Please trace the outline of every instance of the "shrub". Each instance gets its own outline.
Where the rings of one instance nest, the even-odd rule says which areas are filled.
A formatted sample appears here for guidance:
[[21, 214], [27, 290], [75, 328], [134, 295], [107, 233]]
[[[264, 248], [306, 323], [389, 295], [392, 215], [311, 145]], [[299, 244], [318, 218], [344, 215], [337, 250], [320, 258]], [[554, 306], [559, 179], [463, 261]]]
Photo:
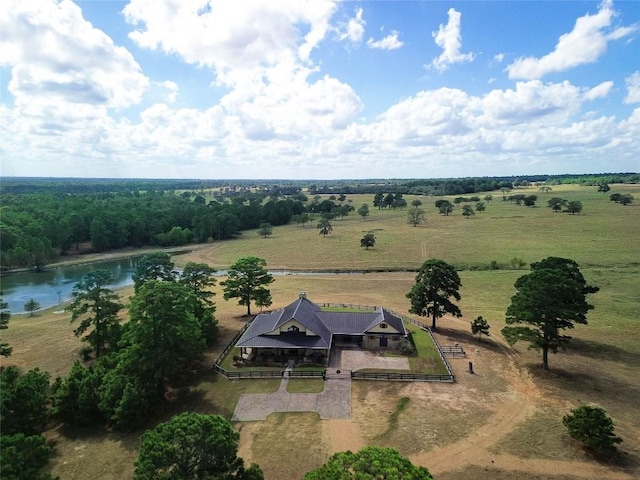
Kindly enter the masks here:
[[614, 425], [611, 419], [602, 408], [595, 406], [581, 405], [562, 418], [563, 424], [567, 427], [569, 435], [573, 438], [583, 443], [587, 449], [596, 453], [612, 453], [616, 451], [616, 444], [623, 441], [614, 434]]

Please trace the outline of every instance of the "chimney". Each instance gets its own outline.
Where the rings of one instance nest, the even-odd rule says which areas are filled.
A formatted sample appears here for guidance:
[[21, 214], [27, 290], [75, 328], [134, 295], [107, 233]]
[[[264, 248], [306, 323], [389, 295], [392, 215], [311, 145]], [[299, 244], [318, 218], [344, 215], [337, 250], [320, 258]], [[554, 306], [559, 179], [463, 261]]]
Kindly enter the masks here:
[[306, 291], [299, 291], [299, 297], [300, 299], [304, 298], [305, 299], [307, 298], [307, 294]]

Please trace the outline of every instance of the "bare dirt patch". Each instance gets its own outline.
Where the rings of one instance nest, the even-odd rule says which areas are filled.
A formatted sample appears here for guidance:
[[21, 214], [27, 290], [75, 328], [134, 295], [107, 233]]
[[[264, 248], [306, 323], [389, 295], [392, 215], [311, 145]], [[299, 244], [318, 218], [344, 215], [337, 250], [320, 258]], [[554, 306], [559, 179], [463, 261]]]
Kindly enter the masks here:
[[355, 452], [359, 450], [367, 445], [359, 427], [350, 419], [332, 419], [323, 422], [323, 438], [325, 438], [329, 447], [328, 453], [331, 455], [335, 453], [349, 450]]
[[274, 414], [268, 417], [266, 421], [243, 424], [240, 431], [241, 437], [239, 455], [243, 457], [247, 463], [259, 463], [264, 472], [266, 479], [295, 479], [302, 478], [306, 472], [322, 465], [328, 457], [329, 453], [326, 441], [318, 435], [322, 430], [318, 415], [313, 413], [299, 413], [295, 414]]

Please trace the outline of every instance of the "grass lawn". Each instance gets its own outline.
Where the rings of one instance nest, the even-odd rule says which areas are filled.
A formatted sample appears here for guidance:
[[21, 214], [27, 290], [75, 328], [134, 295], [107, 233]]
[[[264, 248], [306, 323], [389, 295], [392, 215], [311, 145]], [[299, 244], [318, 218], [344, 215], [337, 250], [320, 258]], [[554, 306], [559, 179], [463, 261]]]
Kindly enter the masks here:
[[319, 378], [292, 378], [288, 380], [287, 387], [287, 392], [292, 393], [321, 393], [324, 389], [325, 383], [323, 379]]
[[406, 327], [409, 332], [411, 332], [412, 339], [417, 351], [417, 355], [408, 357], [409, 362], [412, 372], [420, 373], [449, 374], [438, 351], [429, 334], [425, 332], [415, 325], [407, 324]]

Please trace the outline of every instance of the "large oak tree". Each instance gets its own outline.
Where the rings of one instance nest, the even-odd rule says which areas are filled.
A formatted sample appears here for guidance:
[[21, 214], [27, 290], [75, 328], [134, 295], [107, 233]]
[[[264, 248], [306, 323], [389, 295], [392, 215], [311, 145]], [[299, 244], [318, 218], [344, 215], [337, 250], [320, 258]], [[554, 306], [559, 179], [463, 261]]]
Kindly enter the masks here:
[[369, 446], [355, 453], [348, 451], [334, 454], [325, 465], [309, 472], [304, 476], [304, 480], [366, 480], [389, 479], [399, 480], [403, 479], [422, 480], [429, 480], [433, 478], [425, 467], [413, 465], [409, 459], [403, 456], [396, 450], [392, 448]]
[[172, 480], [224, 479], [261, 480], [263, 476], [261, 469], [255, 464], [245, 471], [243, 459], [237, 456], [239, 434], [226, 419], [218, 415], [204, 415], [193, 413], [182, 413], [146, 432], [143, 436], [133, 480], [155, 480], [159, 479]]

